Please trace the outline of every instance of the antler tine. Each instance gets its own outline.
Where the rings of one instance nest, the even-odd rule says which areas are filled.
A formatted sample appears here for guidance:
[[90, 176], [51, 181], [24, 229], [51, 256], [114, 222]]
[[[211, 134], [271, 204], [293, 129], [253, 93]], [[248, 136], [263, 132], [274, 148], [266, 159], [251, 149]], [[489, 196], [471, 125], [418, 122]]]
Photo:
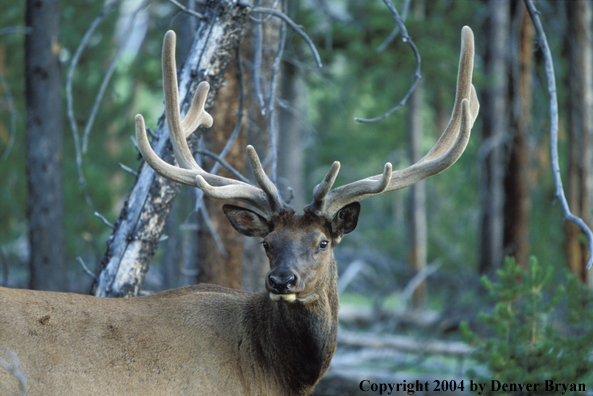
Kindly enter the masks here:
[[331, 189], [334, 183], [339, 172], [340, 166], [340, 161], [335, 161], [321, 183], [316, 186], [313, 191], [314, 200], [319, 202], [323, 201]]
[[383, 174], [370, 177], [330, 190], [339, 169], [339, 165], [334, 164], [322, 182], [314, 189], [314, 201], [304, 209], [331, 218], [342, 207], [352, 202], [361, 200], [379, 194], [404, 188], [446, 169], [456, 162], [465, 149], [469, 140], [471, 129], [479, 111], [479, 104], [475, 90], [471, 83], [473, 70], [474, 48], [474, 39], [472, 30], [466, 26], [462, 29], [461, 49], [455, 102], [451, 118], [448, 125], [435, 145], [421, 160], [405, 169], [392, 172], [390, 163], [386, 163]]
[[181, 128], [183, 131], [186, 138], [201, 125], [207, 128], [211, 127], [213, 123], [213, 119], [211, 115], [205, 111], [204, 107], [206, 102], [209, 89], [209, 83], [203, 80], [197, 87], [191, 106], [186, 115], [181, 122]]
[[203, 170], [196, 162], [187, 143], [187, 137], [199, 126], [194, 122], [203, 119], [198, 112], [200, 110], [208, 116], [204, 121], [211, 121], [212, 117], [203, 109], [209, 87], [207, 83], [197, 90], [195, 97], [189, 112], [188, 126], [196, 126], [190, 130], [184, 129], [181, 120], [178, 91], [177, 71], [175, 57], [175, 50], [176, 36], [174, 32], [170, 30], [165, 34], [163, 45], [162, 60], [163, 88], [165, 99], [165, 110], [167, 123], [175, 156], [180, 167], [188, 169]]
[[137, 113], [135, 120], [136, 124], [136, 136], [139, 150], [144, 159], [157, 173], [166, 178], [173, 181], [184, 184], [194, 186], [196, 174], [195, 170], [184, 169], [170, 164], [161, 159], [154, 151], [151, 146], [148, 139], [145, 127], [145, 122], [143, 116]]
[[266, 174], [262, 166], [259, 158], [253, 146], [249, 145], [246, 148], [248, 158], [253, 172], [257, 182], [268, 198], [268, 202], [273, 213], [277, 213], [289, 209], [289, 206], [284, 202], [279, 193], [276, 186]]
[[479, 110], [479, 105], [475, 88], [472, 83], [474, 52], [474, 39], [472, 30], [467, 26], [463, 26], [461, 36], [461, 52], [458, 71], [456, 93], [453, 110], [450, 121], [439, 139], [434, 146], [419, 162], [424, 162], [439, 157], [449, 150], [456, 140], [460, 126], [460, 121], [461, 103], [464, 98], [470, 98], [470, 109], [472, 112], [472, 127]]
[[[335, 161], [322, 182], [315, 187], [313, 193], [314, 197], [314, 201], [304, 209], [308, 211], [313, 211], [319, 214], [324, 213], [332, 213], [328, 206], [331, 200], [326, 200], [327, 195], [340, 189], [331, 190], [339, 171], [340, 167], [340, 163]], [[388, 187], [392, 177], [392, 163], [385, 163], [383, 174], [379, 178], [375, 177], [364, 179], [354, 185], [351, 183], [349, 192], [356, 196], [361, 193], [380, 194]]]

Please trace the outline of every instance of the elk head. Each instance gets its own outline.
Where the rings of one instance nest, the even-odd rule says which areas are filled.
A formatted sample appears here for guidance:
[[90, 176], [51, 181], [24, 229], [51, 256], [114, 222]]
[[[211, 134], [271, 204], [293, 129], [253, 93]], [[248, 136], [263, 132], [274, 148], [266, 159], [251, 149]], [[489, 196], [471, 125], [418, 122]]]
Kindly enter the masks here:
[[318, 299], [321, 285], [334, 285], [337, 278], [332, 251], [345, 234], [355, 230], [360, 210], [359, 200], [406, 187], [448, 168], [461, 156], [469, 140], [471, 128], [480, 108], [472, 81], [474, 49], [473, 34], [469, 26], [462, 29], [462, 41], [455, 102], [450, 122], [438, 141], [426, 156], [416, 163], [402, 170], [392, 171], [391, 163], [386, 163], [382, 173], [332, 189], [340, 167], [340, 162], [334, 162], [326, 176], [313, 190], [313, 202], [304, 208], [304, 214], [297, 215], [293, 209], [283, 201], [275, 185], [265, 173], [255, 149], [247, 145], [247, 155], [258, 186], [208, 173], [197, 164], [187, 144], [186, 138], [200, 126], [211, 127], [213, 119], [204, 109], [209, 86], [205, 81], [199, 84], [192, 104], [184, 119], [180, 115], [174, 54], [175, 35], [171, 30], [166, 34], [163, 47], [163, 78], [167, 123], [175, 156], [179, 166], [168, 164], [157, 156], [152, 149], [146, 135], [144, 120], [141, 115], [136, 115], [136, 131], [139, 148], [145, 160], [157, 173], [171, 180], [199, 188], [208, 196], [217, 199], [234, 199], [251, 206], [254, 210], [232, 205], [224, 205], [223, 210], [235, 229], [243, 235], [262, 238], [271, 269], [266, 278], [266, 287], [272, 300], [277, 301], [309, 303]]

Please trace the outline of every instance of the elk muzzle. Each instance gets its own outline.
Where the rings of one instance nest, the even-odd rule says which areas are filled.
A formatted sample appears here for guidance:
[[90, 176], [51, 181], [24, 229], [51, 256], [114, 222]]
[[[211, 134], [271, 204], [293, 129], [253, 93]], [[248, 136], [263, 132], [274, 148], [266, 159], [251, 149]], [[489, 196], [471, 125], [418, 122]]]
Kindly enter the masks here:
[[271, 270], [266, 277], [266, 287], [269, 293], [270, 298], [274, 301], [280, 301], [293, 302], [296, 300], [298, 291], [296, 287], [298, 283], [298, 276], [293, 270], [278, 267]]

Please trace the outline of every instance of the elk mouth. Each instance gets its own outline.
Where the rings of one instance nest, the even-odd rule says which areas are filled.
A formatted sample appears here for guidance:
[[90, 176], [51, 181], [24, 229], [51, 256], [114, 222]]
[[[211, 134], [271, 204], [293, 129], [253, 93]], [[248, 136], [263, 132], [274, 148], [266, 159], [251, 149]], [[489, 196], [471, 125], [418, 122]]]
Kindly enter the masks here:
[[269, 291], [269, 296], [272, 301], [280, 302], [281, 301], [285, 301], [289, 303], [294, 303], [297, 299], [297, 295], [296, 293], [292, 293], [280, 294]]

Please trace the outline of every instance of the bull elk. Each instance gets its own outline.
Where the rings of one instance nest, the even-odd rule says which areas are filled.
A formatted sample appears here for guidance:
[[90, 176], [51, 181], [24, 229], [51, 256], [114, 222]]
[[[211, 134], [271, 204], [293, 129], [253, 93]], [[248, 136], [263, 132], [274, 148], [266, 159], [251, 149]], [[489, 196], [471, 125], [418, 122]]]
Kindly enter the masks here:
[[[393, 171], [390, 163], [386, 164], [382, 173], [332, 189], [341, 164], [334, 162], [326, 176], [314, 189], [312, 202], [299, 215], [283, 201], [276, 187], [267, 176], [253, 147], [247, 146], [247, 155], [259, 187], [205, 172], [195, 161], [185, 139], [200, 125], [210, 127], [213, 118], [203, 109], [209, 85], [200, 83], [191, 108], [182, 120], [180, 115], [174, 52], [175, 33], [167, 32], [163, 47], [163, 80], [167, 122], [178, 167], [168, 164], [154, 153], [147, 138], [143, 116], [136, 115], [137, 139], [143, 158], [159, 174], [173, 181], [197, 187], [215, 199], [236, 199], [255, 210], [227, 204], [222, 209], [235, 229], [243, 235], [261, 238], [271, 268], [265, 279], [266, 293], [251, 293], [202, 284], [129, 299], [110, 299], [74, 294], [0, 288], [0, 354], [14, 354], [26, 379], [26, 393], [31, 395], [308, 395], [327, 370], [336, 347], [338, 320], [337, 270], [333, 250], [343, 237], [356, 228], [362, 199], [406, 187], [448, 168], [459, 158], [466, 147], [479, 107], [472, 81], [474, 49], [473, 34], [469, 27], [462, 29], [461, 51], [456, 94], [451, 120], [436, 144], [423, 159], [403, 170]], [[18, 391], [19, 380], [0, 365], [0, 395]]]

